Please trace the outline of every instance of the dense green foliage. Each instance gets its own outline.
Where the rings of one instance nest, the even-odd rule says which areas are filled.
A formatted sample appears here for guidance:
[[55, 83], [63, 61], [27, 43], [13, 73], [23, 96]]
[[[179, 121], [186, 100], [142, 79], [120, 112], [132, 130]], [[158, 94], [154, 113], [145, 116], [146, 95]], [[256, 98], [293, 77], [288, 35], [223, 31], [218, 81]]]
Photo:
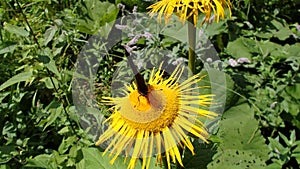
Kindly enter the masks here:
[[[0, 168], [126, 168], [123, 157], [119, 158], [112, 167], [109, 163], [109, 157], [102, 155], [102, 150], [96, 146], [81, 127], [72, 98], [71, 88], [74, 65], [82, 48], [90, 37], [97, 32], [99, 28], [121, 16], [122, 12], [116, 5], [121, 2], [126, 5], [126, 10], [132, 11], [135, 4], [142, 13], [152, 1], [132, 0], [128, 1], [72, 0], [63, 1], [59, 0], [52, 1], [48, 0], [5, 0], [0, 2], [0, 55], [1, 59], [0, 74], [0, 117]], [[218, 129], [210, 138], [211, 144], [207, 145], [194, 141], [197, 155], [193, 156], [187, 152], [184, 157], [185, 168], [189, 169], [204, 168], [236, 168], [240, 169], [249, 168], [297, 168], [300, 163], [300, 62], [300, 2], [296, 0], [241, 0], [233, 2], [232, 17], [211, 25], [205, 28], [209, 37], [216, 48], [224, 65], [227, 82], [227, 92], [226, 108]], [[114, 70], [121, 58], [113, 56], [119, 53], [117, 49], [100, 64], [101, 74], [97, 79], [98, 93], [105, 95]], [[175, 54], [186, 57], [187, 51], [184, 46], [180, 46], [176, 40], [160, 37], [160, 46], [174, 49]], [[240, 58], [247, 58], [251, 63], [240, 63], [235, 66], [230, 65], [230, 59], [238, 60]], [[154, 159], [151, 168], [161, 168], [155, 165]], [[139, 163], [136, 168], [141, 168]]]

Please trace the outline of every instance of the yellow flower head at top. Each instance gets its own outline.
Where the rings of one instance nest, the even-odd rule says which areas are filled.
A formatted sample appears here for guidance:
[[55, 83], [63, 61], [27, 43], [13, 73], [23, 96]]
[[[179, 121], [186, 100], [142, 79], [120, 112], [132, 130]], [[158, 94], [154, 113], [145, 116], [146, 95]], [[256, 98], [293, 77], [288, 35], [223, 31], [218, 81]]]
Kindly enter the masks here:
[[186, 21], [189, 17], [193, 17], [193, 21], [195, 26], [196, 26], [198, 18], [199, 12], [205, 14], [205, 18], [204, 22], [209, 22], [211, 15], [212, 11], [214, 13], [214, 17], [217, 23], [218, 21], [219, 23], [219, 17], [224, 18], [224, 9], [226, 6], [230, 9], [228, 10], [231, 11], [230, 7], [231, 5], [230, 0], [162, 0], [148, 7], [148, 9], [152, 9], [150, 11], [150, 16], [153, 17], [155, 13], [159, 12], [158, 13], [158, 17], [159, 21], [160, 21], [163, 14], [164, 14], [166, 24], [173, 13], [174, 12], [178, 15], [181, 21]]
[[206, 142], [208, 134], [202, 122], [197, 118], [202, 117], [214, 118], [218, 114], [200, 108], [200, 106], [207, 107], [212, 103], [212, 94], [200, 95], [199, 90], [202, 86], [197, 86], [197, 83], [201, 81], [202, 77], [197, 74], [180, 83], [179, 80], [182, 75], [184, 70], [184, 66], [177, 66], [171, 75], [165, 79], [163, 77], [164, 71], [161, 70], [162, 64], [157, 71], [152, 70], [148, 83], [148, 93], [146, 96], [140, 94], [135, 83], [127, 87], [124, 97], [104, 97], [104, 103], [108, 105], [112, 105], [112, 115], [104, 122], [109, 124], [108, 127], [99, 138], [95, 145], [106, 144], [107, 146], [105, 149], [104, 154], [108, 152], [113, 156], [110, 163], [114, 163], [118, 156], [122, 154], [130, 158], [128, 168], [133, 169], [138, 159], [142, 159], [142, 169], [148, 169], [150, 165], [150, 160], [153, 155], [156, 155], [158, 163], [162, 164], [162, 157], [166, 159], [169, 169], [171, 162], [175, 163], [176, 161], [183, 167], [181, 155], [178, 146], [185, 146], [194, 154], [194, 148], [187, 134], [190, 133]]

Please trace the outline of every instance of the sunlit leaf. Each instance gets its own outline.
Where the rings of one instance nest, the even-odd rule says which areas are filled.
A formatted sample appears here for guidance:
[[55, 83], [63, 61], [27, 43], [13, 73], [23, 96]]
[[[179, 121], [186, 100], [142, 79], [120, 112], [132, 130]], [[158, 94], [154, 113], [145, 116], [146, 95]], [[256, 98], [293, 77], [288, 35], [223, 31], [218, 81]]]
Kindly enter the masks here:
[[14, 84], [25, 81], [28, 81], [32, 76], [33, 75], [31, 71], [27, 72], [22, 72], [14, 76], [2, 84], [1, 83], [0, 90], [0, 91]]
[[4, 29], [9, 32], [17, 35], [25, 37], [29, 36], [29, 32], [27, 32], [24, 28], [20, 27], [7, 23], [4, 24]]

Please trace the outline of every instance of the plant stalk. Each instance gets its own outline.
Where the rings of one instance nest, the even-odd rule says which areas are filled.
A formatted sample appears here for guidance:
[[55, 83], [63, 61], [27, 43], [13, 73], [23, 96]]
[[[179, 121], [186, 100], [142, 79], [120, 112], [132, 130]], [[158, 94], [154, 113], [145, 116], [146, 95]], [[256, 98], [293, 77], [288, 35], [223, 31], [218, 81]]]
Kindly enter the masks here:
[[189, 24], [188, 22], [188, 41], [189, 45], [188, 60], [188, 67], [190, 68], [192, 75], [195, 71], [195, 54], [196, 38], [196, 27], [194, 25], [193, 17], [189, 17], [188, 20]]

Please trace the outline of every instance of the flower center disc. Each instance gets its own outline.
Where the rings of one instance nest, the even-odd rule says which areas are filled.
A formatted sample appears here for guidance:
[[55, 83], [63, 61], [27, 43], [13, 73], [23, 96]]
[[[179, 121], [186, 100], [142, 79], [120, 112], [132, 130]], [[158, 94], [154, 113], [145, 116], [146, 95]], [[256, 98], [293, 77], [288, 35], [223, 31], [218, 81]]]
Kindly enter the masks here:
[[126, 106], [121, 106], [121, 109], [124, 108], [124, 110], [120, 110], [120, 112], [125, 112], [121, 114], [129, 120], [134, 121], [132, 122], [146, 123], [154, 120], [160, 117], [163, 112], [164, 109], [166, 104], [166, 97], [163, 91], [151, 89], [146, 96], [139, 94], [137, 90], [131, 91], [130, 95], [129, 93], [129, 98]]

